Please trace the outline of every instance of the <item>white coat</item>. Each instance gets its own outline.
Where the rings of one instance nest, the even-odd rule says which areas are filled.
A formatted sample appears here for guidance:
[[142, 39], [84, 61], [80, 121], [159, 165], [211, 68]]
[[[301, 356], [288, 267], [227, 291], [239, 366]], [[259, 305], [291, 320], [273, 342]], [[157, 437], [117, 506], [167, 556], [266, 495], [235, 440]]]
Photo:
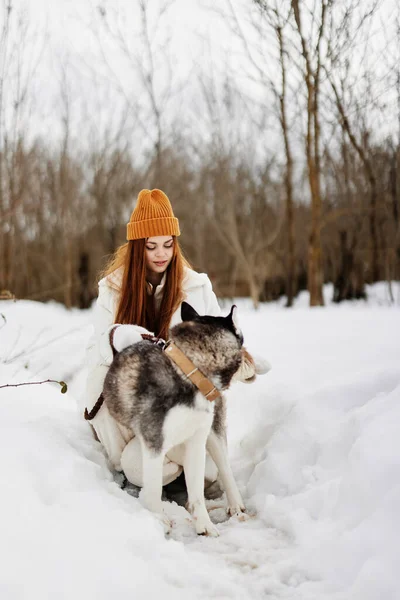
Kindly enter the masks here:
[[[87, 350], [88, 374], [84, 403], [89, 412], [92, 409], [102, 391], [106, 373], [113, 359], [113, 355], [109, 340], [109, 331], [115, 323], [116, 312], [118, 305], [122, 275], [122, 267], [99, 282], [99, 293], [94, 312], [94, 333], [91, 339]], [[121, 470], [121, 455], [126, 445], [132, 438], [132, 432], [120, 425], [110, 414], [105, 403], [91, 422], [99, 439], [106, 451], [113, 467], [117, 470]], [[219, 316], [221, 311], [210, 281], [206, 274], [197, 272], [185, 267], [183, 286], [186, 301], [200, 314]], [[181, 322], [180, 306], [171, 318], [171, 327]], [[163, 280], [154, 292], [156, 303], [160, 300], [162, 294]], [[138, 335], [137, 340], [141, 339], [140, 334], [144, 329], [136, 326]]]

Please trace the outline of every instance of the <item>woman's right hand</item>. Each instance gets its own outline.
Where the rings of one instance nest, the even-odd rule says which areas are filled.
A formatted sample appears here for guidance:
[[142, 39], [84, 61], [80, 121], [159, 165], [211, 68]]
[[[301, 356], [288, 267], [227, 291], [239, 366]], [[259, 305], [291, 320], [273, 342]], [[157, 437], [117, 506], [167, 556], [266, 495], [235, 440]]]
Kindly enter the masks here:
[[120, 352], [127, 347], [142, 340], [142, 334], [148, 334], [152, 335], [154, 334], [143, 327], [136, 325], [123, 324], [119, 325], [117, 324], [113, 326], [114, 330], [112, 344], [113, 348], [118, 352]]

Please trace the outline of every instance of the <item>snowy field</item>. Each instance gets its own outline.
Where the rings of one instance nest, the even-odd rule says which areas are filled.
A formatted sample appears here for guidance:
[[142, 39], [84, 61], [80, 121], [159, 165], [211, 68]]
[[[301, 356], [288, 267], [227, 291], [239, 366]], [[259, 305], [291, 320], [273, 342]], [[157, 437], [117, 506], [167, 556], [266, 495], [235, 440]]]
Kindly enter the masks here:
[[[393, 286], [397, 306], [389, 306], [386, 285], [371, 287], [368, 301], [308, 309], [306, 293], [300, 296], [293, 310], [286, 310], [278, 303], [264, 305], [255, 313], [246, 299], [238, 300], [239, 316], [248, 349], [264, 356], [272, 363], [272, 371], [251, 385], [237, 384], [229, 393], [229, 441], [233, 468], [250, 515], [246, 521], [225, 520], [220, 501], [209, 501], [210, 514], [220, 530], [220, 538], [196, 537], [186, 510], [174, 504], [164, 503], [175, 524], [167, 540], [158, 521], [118, 485], [118, 479], [110, 472], [99, 444], [95, 441], [76, 407], [85, 384], [84, 349], [90, 333], [91, 311], [66, 310], [56, 303], [42, 304], [28, 301], [0, 302], [0, 355], [0, 385], [53, 378], [66, 381], [70, 387], [64, 396], [56, 384], [0, 389], [0, 451], [1, 455], [0, 512], [0, 600], [38, 600], [193, 599], [400, 600], [400, 286]], [[332, 290], [325, 288], [327, 300]]]

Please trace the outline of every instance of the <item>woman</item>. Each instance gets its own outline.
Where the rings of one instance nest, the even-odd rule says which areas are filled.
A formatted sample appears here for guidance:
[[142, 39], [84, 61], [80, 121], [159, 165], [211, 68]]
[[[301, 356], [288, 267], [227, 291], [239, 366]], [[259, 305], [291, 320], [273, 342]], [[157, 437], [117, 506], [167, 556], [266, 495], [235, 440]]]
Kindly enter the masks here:
[[[118, 249], [107, 266], [99, 283], [99, 294], [96, 306], [94, 322], [95, 332], [88, 349], [89, 370], [86, 394], [86, 407], [89, 415], [95, 405], [102, 391], [105, 376], [113, 358], [113, 352], [110, 342], [110, 331], [113, 330], [113, 346], [118, 351], [141, 339], [141, 334], [150, 332], [167, 340], [169, 328], [180, 322], [180, 304], [184, 299], [200, 314], [219, 316], [220, 309], [209, 278], [192, 270], [182, 255], [177, 238], [180, 234], [178, 219], [174, 215], [168, 197], [160, 190], [144, 190], [139, 193], [137, 203], [127, 227], [127, 243]], [[115, 470], [123, 470], [127, 479], [136, 485], [141, 485], [141, 458], [139, 441], [133, 437], [132, 432], [117, 423], [109, 413], [106, 405], [102, 404], [96, 415], [90, 421]], [[182, 471], [182, 467], [167, 457], [164, 465], [163, 480], [164, 485], [176, 479]], [[251, 378], [256, 373], [250, 359], [246, 359], [244, 379]], [[207, 476], [211, 481], [216, 479], [216, 467], [208, 457]]]

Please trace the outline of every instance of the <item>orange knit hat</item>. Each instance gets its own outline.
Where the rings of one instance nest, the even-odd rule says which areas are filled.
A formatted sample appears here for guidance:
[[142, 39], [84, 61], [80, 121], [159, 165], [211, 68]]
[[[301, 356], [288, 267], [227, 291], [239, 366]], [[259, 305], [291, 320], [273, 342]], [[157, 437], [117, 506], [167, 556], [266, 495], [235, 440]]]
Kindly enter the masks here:
[[136, 206], [127, 225], [127, 240], [131, 240], [156, 236], [165, 236], [170, 235], [175, 236], [179, 236], [180, 232], [178, 219], [174, 216], [171, 204], [166, 194], [158, 189], [149, 190], [145, 189], [139, 192]]

